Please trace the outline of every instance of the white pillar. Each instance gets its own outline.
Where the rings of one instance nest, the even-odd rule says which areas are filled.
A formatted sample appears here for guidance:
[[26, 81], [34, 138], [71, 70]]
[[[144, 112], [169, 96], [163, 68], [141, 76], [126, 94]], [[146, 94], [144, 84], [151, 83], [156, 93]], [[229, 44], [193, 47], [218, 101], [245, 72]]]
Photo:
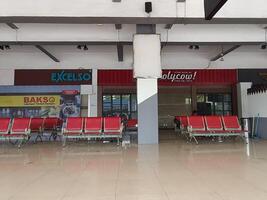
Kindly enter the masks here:
[[89, 110], [89, 106], [88, 108], [88, 112], [89, 112], [91, 112], [87, 114], [92, 117], [96, 117], [97, 115], [97, 105], [98, 101], [97, 100], [97, 69], [93, 69], [92, 72], [92, 94], [90, 95], [90, 99], [88, 99], [88, 104], [90, 101], [90, 111]]
[[95, 69], [93, 70], [92, 71], [92, 85], [81, 85], [81, 94], [84, 95], [88, 95], [88, 104], [87, 102], [88, 107], [87, 116], [89, 117], [93, 117], [97, 116], [97, 70]]
[[138, 144], [158, 144], [158, 86], [157, 79], [144, 79], [138, 78], [137, 81], [137, 91], [138, 113]]
[[133, 39], [134, 61], [134, 77], [137, 78], [137, 91], [138, 113], [138, 144], [158, 144], [158, 84], [157, 79], [162, 76], [161, 63], [161, 58], [160, 51], [161, 53], [160, 35], [154, 34], [136, 34]]
[[239, 118], [245, 118], [249, 117], [248, 99], [247, 94], [247, 89], [249, 89], [251, 87], [252, 83], [250, 82], [240, 82], [242, 83], [238, 83], [237, 88], [237, 93], [238, 109], [238, 114]]

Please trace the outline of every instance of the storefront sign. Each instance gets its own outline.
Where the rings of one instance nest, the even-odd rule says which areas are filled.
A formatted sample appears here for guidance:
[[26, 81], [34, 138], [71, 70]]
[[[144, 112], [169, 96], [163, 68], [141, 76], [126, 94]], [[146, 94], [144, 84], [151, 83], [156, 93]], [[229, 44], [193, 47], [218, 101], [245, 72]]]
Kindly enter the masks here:
[[197, 75], [197, 72], [196, 71], [188, 72], [187, 71], [183, 72], [172, 72], [170, 69], [169, 71], [165, 71], [163, 72], [161, 80], [167, 80], [173, 82], [190, 82], [194, 81]]
[[15, 70], [15, 85], [83, 85], [91, 85], [92, 83], [92, 72], [91, 70], [87, 70], [81, 69], [83, 70]]
[[33, 95], [27, 96], [29, 95], [25, 96], [0, 96], [0, 107], [33, 107], [52, 106], [59, 106], [60, 104], [60, 96], [58, 95]]
[[[193, 70], [188, 69], [184, 70], [163, 70], [162, 74], [162, 78], [158, 82], [159, 86], [176, 86], [199, 85], [207, 85], [214, 84], [227, 85], [231, 85], [237, 83], [237, 70], [233, 69], [227, 69], [205, 70], [201, 70], [197, 69]], [[135, 86], [137, 81], [133, 78], [133, 74], [132, 70], [98, 70], [98, 86]]]

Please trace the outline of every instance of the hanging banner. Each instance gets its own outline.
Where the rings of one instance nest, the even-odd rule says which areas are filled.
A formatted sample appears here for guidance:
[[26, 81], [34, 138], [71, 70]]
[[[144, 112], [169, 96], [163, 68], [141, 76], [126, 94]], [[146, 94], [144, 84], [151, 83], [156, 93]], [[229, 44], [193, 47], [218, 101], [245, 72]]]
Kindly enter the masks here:
[[60, 96], [58, 95], [28, 95], [26, 96], [0, 96], [0, 107], [34, 107], [53, 106], [59, 106], [60, 104]]

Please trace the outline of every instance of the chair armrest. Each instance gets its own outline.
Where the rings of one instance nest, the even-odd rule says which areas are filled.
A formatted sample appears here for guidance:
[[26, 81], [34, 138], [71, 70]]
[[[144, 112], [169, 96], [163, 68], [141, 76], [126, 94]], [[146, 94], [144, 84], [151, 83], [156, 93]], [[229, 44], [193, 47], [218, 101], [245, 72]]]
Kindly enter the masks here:
[[123, 122], [122, 124], [121, 122], [120, 129], [120, 133], [122, 133], [124, 128]]
[[192, 132], [192, 126], [188, 125], [187, 128], [188, 132]]

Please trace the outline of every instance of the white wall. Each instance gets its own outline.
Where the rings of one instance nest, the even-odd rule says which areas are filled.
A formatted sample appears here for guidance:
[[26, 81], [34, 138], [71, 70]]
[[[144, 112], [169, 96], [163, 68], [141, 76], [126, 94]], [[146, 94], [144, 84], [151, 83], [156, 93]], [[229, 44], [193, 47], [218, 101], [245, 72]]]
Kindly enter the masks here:
[[14, 85], [14, 70], [12, 69], [0, 69], [0, 85]]
[[[98, 41], [115, 42], [119, 41], [132, 42], [133, 36], [136, 32], [136, 25], [124, 24], [121, 30], [118, 32], [113, 24], [105, 24], [100, 26], [95, 24], [23, 24], [17, 23], [15, 24], [20, 28], [16, 31], [10, 28], [5, 24], [0, 24], [0, 41], [7, 42], [41, 42], [66, 41], [77, 42], [81, 41], [94, 42]], [[167, 31], [164, 27], [165, 25], [160, 24], [156, 26], [157, 33], [161, 34], [161, 40], [171, 42], [184, 42], [182, 43], [194, 42], [198, 43], [203, 42], [221, 43], [222, 42], [265, 42], [265, 34], [264, 25], [252, 24], [193, 24], [187, 25], [177, 24], [173, 26], [171, 30], [168, 30], [168, 38], [167, 35]]]
[[[121, 3], [112, 3], [112, 0], [35, 0], [0, 0], [0, 7], [1, 9], [0, 16], [70, 16], [77, 17], [81, 16], [118, 17], [145, 17], [147, 16], [144, 10], [144, 2], [147, 0], [122, 0]], [[151, 0], [153, 3], [153, 11], [150, 17], [174, 17], [179, 16], [184, 13], [186, 17], [204, 17], [204, 0], [186, 0], [186, 13], [183, 12], [183, 6], [177, 6], [176, 0]], [[267, 17], [267, 4], [266, 0], [255, 0], [251, 1], [237, 0], [230, 0], [225, 5], [218, 13], [217, 17], [236, 18], [240, 18], [244, 17], [253, 18]]]
[[251, 95], [248, 95], [248, 104], [249, 116], [252, 117], [258, 117], [256, 116], [263, 117], [267, 117], [267, 94], [266, 92], [264, 93], [255, 94]]

